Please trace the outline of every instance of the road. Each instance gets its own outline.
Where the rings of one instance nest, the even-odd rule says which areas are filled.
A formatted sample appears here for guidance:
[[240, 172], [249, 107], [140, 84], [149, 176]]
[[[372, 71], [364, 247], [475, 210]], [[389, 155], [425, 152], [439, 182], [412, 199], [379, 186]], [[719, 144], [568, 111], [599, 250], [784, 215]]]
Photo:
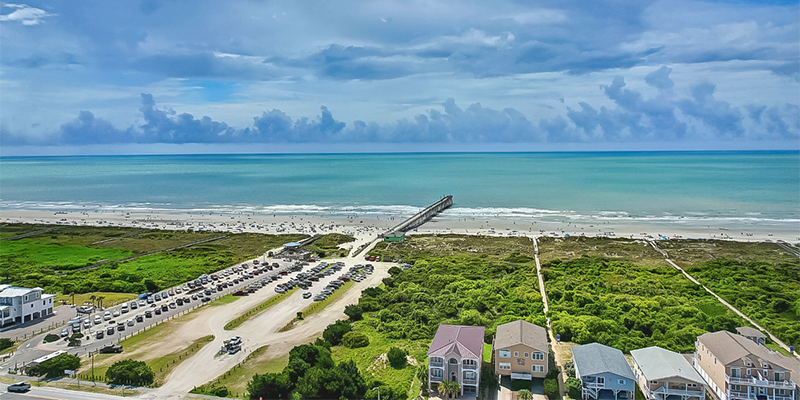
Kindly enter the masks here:
[[40, 387], [32, 386], [31, 390], [24, 393], [11, 393], [7, 392], [7, 385], [0, 383], [0, 399], [5, 400], [27, 400], [36, 399], [59, 400], [119, 400], [120, 396], [79, 391], [48, 387]]
[[[324, 310], [303, 321], [296, 323], [294, 328], [285, 332], [277, 332], [295, 317], [297, 313], [312, 303], [312, 299], [302, 299], [302, 290], [297, 290], [284, 300], [248, 321], [235, 330], [227, 331], [223, 329], [225, 324], [256, 305], [274, 295], [275, 281], [256, 293], [273, 293], [269, 296], [250, 296], [226, 306], [208, 309], [200, 316], [180, 329], [186, 333], [190, 331], [195, 335], [204, 336], [210, 334], [215, 335], [215, 340], [176, 367], [167, 379], [167, 383], [158, 389], [141, 397], [151, 399], [180, 398], [193, 388], [213, 380], [218, 376], [226, 372], [245, 358], [247, 353], [265, 345], [271, 345], [264, 356], [270, 358], [284, 355], [295, 346], [308, 343], [319, 337], [326, 327], [337, 320], [345, 318], [344, 311], [345, 306], [357, 303], [363, 289], [380, 284], [383, 278], [387, 277], [389, 268], [396, 264], [373, 262], [376, 270], [362, 282], [354, 282], [340, 298], [327, 306]], [[338, 260], [325, 260], [331, 263], [342, 260], [347, 265], [340, 271], [315, 283], [310, 291], [316, 294], [330, 281], [342, 275], [349, 267], [365, 262], [350, 258]], [[241, 336], [243, 341], [243, 351], [233, 354], [217, 355], [223, 341], [233, 336]], [[181, 332], [176, 332], [175, 337], [182, 337]]]

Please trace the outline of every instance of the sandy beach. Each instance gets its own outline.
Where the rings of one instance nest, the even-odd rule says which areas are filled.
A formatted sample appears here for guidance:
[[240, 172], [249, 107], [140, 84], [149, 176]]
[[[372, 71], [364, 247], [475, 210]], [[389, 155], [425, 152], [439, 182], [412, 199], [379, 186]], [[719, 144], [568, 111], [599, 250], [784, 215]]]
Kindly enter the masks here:
[[[705, 239], [747, 241], [800, 242], [800, 225], [790, 221], [752, 222], [740, 219], [725, 221], [714, 220], [715, 225], [708, 225], [705, 220], [687, 218], [661, 219], [628, 217], [588, 216], [570, 217], [493, 214], [489, 211], [467, 213], [463, 209], [451, 208], [407, 234], [458, 234], [504, 236], [547, 236], [560, 237], [573, 236], [630, 238], [659, 240], [674, 239]], [[392, 228], [410, 216], [409, 212], [388, 214], [360, 213], [356, 210], [347, 214], [322, 215], [313, 213], [274, 214], [252, 211], [228, 211], [222, 212], [173, 210], [107, 209], [100, 208], [83, 211], [20, 210], [0, 210], [0, 222], [19, 223], [36, 223], [81, 226], [120, 226], [147, 229], [184, 230], [188, 229], [221, 232], [279, 234], [301, 233], [310, 235], [336, 232], [356, 237], [353, 248], [372, 240], [378, 235]]]

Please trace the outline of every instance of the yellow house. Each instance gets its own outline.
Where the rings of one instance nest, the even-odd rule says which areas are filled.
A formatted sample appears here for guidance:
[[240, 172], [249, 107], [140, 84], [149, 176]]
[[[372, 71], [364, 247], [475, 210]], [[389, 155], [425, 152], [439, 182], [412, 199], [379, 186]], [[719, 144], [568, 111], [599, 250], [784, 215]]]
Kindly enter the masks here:
[[548, 338], [545, 328], [535, 325], [523, 320], [518, 320], [497, 327], [493, 345], [493, 355], [496, 374], [509, 376], [513, 379], [531, 380], [533, 378], [544, 378], [548, 371], [548, 359], [549, 355]]

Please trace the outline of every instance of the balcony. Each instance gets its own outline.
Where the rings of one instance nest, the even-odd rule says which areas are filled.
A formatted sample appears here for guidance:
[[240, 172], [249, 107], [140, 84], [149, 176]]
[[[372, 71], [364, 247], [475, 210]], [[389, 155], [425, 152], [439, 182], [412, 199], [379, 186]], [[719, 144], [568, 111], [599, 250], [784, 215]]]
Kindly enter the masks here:
[[471, 385], [475, 385], [477, 384], [477, 380], [475, 379], [463, 379], [462, 384]]
[[430, 382], [433, 382], [438, 383], [443, 381], [443, 379], [442, 377], [438, 377], [430, 376], [429, 378]]
[[729, 384], [753, 386], [766, 387], [781, 389], [793, 389], [795, 385], [793, 381], [789, 380], [777, 381], [772, 381], [764, 379], [757, 379], [753, 376], [745, 377], [731, 377], [726, 374], [726, 380]]
[[667, 396], [671, 395], [690, 396], [700, 397], [703, 396], [704, 392], [702, 389], [692, 390], [680, 389], [668, 388], [665, 386], [663, 386], [651, 393], [658, 394], [662, 394]]
[[443, 361], [435, 361], [429, 360], [429, 366], [443, 367]]
[[727, 395], [728, 395], [729, 400], [786, 400], [793, 400], [794, 397], [782, 395], [784, 396], [775, 395], [775, 396], [763, 394], [759, 395], [755, 393], [750, 393], [734, 391], [729, 391]]
[[477, 370], [478, 368], [477, 364], [474, 365], [462, 364], [462, 368], [466, 370]]

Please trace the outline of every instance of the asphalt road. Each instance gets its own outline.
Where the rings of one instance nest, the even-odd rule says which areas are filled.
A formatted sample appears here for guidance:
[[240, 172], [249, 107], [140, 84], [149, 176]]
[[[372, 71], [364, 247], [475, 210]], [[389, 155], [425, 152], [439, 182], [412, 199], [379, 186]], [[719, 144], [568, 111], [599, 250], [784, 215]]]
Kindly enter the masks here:
[[[23, 365], [54, 351], [65, 350], [70, 354], [82, 356], [110, 344], [117, 343], [124, 338], [163, 321], [182, 312], [204, 304], [198, 299], [158, 315], [153, 314], [153, 318], [145, 318], [144, 322], [137, 323], [133, 326], [125, 326], [125, 330], [100, 339], [95, 339], [95, 334], [98, 329], [106, 330], [112, 321], [114, 326], [119, 322], [124, 322], [147, 310], [155, 310], [149, 306], [130, 311], [114, 318], [110, 321], [104, 321], [98, 325], [94, 325], [88, 330], [89, 340], [84, 340], [80, 347], [67, 347], [65, 341], [61, 340], [47, 344], [43, 343], [44, 334], [35, 337], [21, 344], [18, 348], [14, 356], [0, 364], [0, 371], [5, 371], [19, 365]], [[276, 262], [280, 265], [278, 269], [256, 276], [252, 279], [245, 279], [236, 284], [225, 289], [221, 292], [213, 293], [210, 298], [214, 299], [249, 286], [262, 278], [270, 276], [290, 267], [292, 263], [277, 259], [268, 259], [269, 264]], [[242, 273], [231, 275], [225, 279], [230, 283]], [[156, 304], [167, 304], [174, 301], [174, 297], [170, 297], [169, 301], [162, 300]], [[49, 332], [59, 336], [62, 326]], [[111, 311], [120, 309], [121, 305], [107, 309]], [[191, 296], [184, 293], [176, 296], [184, 297]], [[93, 321], [95, 313], [87, 316]], [[264, 261], [264, 256], [257, 259]], [[252, 263], [248, 269], [252, 271]], [[238, 263], [237, 268], [242, 266]], [[248, 264], [253, 261], [249, 259]]]
[[40, 387], [32, 386], [29, 391], [22, 393], [13, 393], [7, 392], [7, 385], [0, 383], [0, 399], [5, 400], [27, 400], [36, 399], [59, 400], [119, 400], [119, 396], [79, 391], [74, 391], [65, 389], [46, 387]]

